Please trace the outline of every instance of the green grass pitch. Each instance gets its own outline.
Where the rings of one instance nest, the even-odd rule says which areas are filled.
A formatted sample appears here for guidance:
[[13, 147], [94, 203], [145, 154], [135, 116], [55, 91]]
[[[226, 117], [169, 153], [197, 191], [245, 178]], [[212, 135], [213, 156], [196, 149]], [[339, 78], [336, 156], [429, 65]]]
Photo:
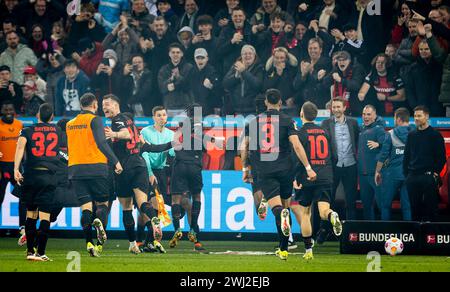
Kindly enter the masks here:
[[[147, 254], [133, 255], [128, 252], [128, 242], [124, 240], [108, 240], [101, 258], [90, 258], [85, 250], [84, 240], [64, 239], [49, 239], [47, 254], [54, 262], [26, 262], [25, 257], [25, 248], [17, 247], [17, 239], [5, 238], [0, 238], [0, 271], [15, 272], [57, 271], [65, 272], [70, 261], [67, 256], [70, 251], [76, 251], [80, 253], [80, 267], [82, 272], [101, 271], [135, 271], [140, 272], [147, 271], [170, 272], [301, 272], [332, 271], [365, 272], [370, 262], [365, 255], [340, 255], [338, 243], [327, 243], [315, 248], [315, 260], [306, 263], [302, 258], [303, 249], [300, 243], [298, 249], [293, 250], [287, 261], [283, 261], [272, 255], [200, 254], [194, 253], [192, 243], [184, 240], [174, 249], [169, 249], [167, 241], [163, 243], [169, 253], [165, 254]], [[381, 271], [425, 271], [450, 271], [450, 257], [408, 256], [402, 255], [394, 257], [383, 255], [381, 259]], [[203, 244], [210, 252], [247, 251], [274, 252], [275, 242], [254, 242], [236, 241], [230, 242], [208, 241]]]

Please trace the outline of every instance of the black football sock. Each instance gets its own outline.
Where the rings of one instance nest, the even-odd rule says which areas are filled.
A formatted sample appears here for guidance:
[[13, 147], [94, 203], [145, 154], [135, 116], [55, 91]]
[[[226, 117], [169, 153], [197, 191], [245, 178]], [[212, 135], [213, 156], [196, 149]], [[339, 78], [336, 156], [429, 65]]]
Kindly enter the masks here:
[[38, 254], [41, 255], [45, 255], [45, 252], [48, 239], [48, 235], [50, 228], [50, 222], [45, 220], [41, 220], [39, 230], [37, 236], [38, 250]]
[[177, 231], [180, 227], [180, 221], [181, 209], [181, 205], [177, 204], [173, 204], [172, 207], [172, 219], [175, 231]]
[[29, 253], [33, 253], [34, 254], [35, 241], [37, 233], [36, 226], [37, 220], [35, 219], [27, 218], [26, 221], [25, 225], [25, 229], [27, 240], [27, 248]]
[[152, 221], [148, 221], [146, 224], [147, 230], [147, 232], [145, 240], [148, 243], [153, 243], [154, 240], [153, 229], [151, 222]]
[[312, 236], [308, 236], [308, 237], [303, 236], [304, 246], [305, 244], [305, 250], [311, 249], [312, 247]]
[[201, 208], [201, 202], [199, 201], [194, 201], [192, 205], [192, 215], [191, 223], [191, 227], [197, 234], [200, 232], [198, 224], [198, 219], [200, 214]]
[[86, 243], [90, 243], [89, 242], [93, 244], [92, 235], [92, 215], [93, 215], [92, 211], [88, 210], [84, 210], [82, 213], [81, 220], [81, 226], [82, 226], [86, 241]]
[[96, 216], [102, 223], [104, 229], [106, 230], [107, 223], [108, 217], [108, 207], [105, 205], [99, 205], [98, 207], [97, 205]]
[[132, 210], [126, 210], [128, 211], [123, 211], [123, 221], [126, 233], [128, 237], [129, 242], [134, 242], [136, 239], [135, 226], [135, 222], [134, 218], [132, 214]]
[[145, 234], [145, 225], [143, 226], [138, 223], [137, 230], [137, 241], [139, 242], [143, 242], [143, 239], [144, 241], [146, 235]]
[[20, 227], [25, 226], [27, 217], [27, 211], [26, 204], [20, 200], [19, 201], [19, 225]]
[[150, 220], [155, 217], [157, 217], [157, 210], [154, 209], [150, 203], [146, 202], [141, 205], [140, 210], [143, 214], [147, 215], [148, 218], [150, 218]]
[[283, 251], [287, 251], [288, 247], [288, 242], [289, 236], [284, 236], [283, 232], [282, 234], [281, 223], [281, 215], [283, 208], [281, 205], [279, 205], [272, 208], [272, 212], [275, 217], [276, 220], [277, 230], [279, 234], [280, 242], [280, 250]]

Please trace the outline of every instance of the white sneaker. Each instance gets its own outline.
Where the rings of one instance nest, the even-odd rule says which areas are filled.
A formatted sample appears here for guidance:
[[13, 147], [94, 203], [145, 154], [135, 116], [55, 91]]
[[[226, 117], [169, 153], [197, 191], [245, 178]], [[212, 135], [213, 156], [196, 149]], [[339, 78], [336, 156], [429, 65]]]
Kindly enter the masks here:
[[130, 242], [129, 251], [130, 253], [135, 254], [136, 254], [136, 255], [141, 253], [141, 251], [136, 242], [135, 240], [134, 242]]
[[339, 215], [335, 212], [334, 211], [331, 213], [330, 220], [331, 218], [331, 223], [333, 227], [333, 231], [336, 236], [340, 236], [342, 233], [342, 223], [340, 222]]
[[291, 232], [291, 228], [289, 220], [289, 210], [287, 209], [283, 209], [281, 213], [281, 229], [284, 236], [289, 236], [290, 232]]

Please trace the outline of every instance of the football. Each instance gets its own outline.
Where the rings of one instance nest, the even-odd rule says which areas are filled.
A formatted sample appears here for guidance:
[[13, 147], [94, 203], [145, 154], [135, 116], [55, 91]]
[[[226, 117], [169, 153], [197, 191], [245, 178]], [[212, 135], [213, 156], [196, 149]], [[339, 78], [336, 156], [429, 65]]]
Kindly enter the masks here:
[[404, 246], [403, 242], [399, 239], [395, 237], [391, 237], [393, 238], [388, 239], [385, 244], [385, 249], [386, 253], [392, 256], [398, 255], [402, 253], [404, 248]]

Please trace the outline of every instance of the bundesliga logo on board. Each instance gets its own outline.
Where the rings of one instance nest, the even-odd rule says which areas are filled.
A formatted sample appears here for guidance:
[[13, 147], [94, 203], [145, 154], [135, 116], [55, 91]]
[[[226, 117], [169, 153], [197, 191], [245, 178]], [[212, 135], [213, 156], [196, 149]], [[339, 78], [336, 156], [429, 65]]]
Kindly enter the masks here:
[[450, 244], [450, 235], [427, 235], [426, 240], [427, 244]]
[[391, 238], [399, 238], [401, 241], [406, 242], [415, 242], [415, 239], [413, 234], [396, 234], [374, 233], [350, 233], [349, 236], [349, 241], [352, 242], [385, 242]]

